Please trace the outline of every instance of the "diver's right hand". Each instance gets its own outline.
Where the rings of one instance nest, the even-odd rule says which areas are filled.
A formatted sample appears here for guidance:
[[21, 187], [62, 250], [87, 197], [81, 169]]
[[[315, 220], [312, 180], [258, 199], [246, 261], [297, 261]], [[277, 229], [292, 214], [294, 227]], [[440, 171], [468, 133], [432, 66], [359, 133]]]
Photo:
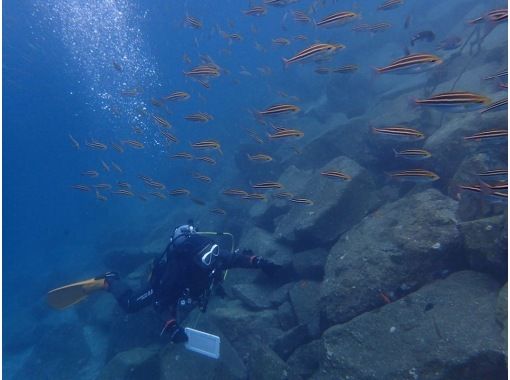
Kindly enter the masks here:
[[170, 319], [172, 320], [167, 321], [164, 326], [160, 334], [161, 337], [163, 334], [171, 336], [170, 337], [170, 341], [174, 343], [183, 343], [188, 341], [188, 337], [185, 332], [183, 328], [178, 325], [175, 319]]

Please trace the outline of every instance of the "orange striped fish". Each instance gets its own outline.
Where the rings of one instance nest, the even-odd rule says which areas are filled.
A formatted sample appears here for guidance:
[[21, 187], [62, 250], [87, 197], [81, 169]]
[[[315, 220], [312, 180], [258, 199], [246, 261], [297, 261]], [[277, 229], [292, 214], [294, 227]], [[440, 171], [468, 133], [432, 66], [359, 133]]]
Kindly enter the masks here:
[[211, 183], [210, 182], [212, 181], [211, 178], [205, 175], [198, 173], [193, 173], [192, 176], [192, 178], [199, 180], [203, 182]]
[[154, 195], [153, 196], [163, 200], [167, 199], [166, 195], [162, 193], [157, 191], [152, 191], [154, 192], [149, 192], [150, 195]]
[[244, 199], [251, 200], [263, 200], [265, 201], [267, 199], [265, 195], [264, 194], [254, 193], [250, 193], [252, 194], [247, 194], [241, 197]]
[[259, 189], [279, 189], [283, 188], [283, 185], [281, 183], [270, 181], [265, 181], [267, 182], [263, 182], [251, 185], [252, 188]]
[[337, 12], [332, 14], [328, 16], [316, 23], [316, 27], [333, 27], [345, 25], [347, 23], [355, 19], [360, 16], [353, 12], [347, 11]]
[[292, 197], [294, 198], [289, 199], [289, 201], [294, 203], [308, 205], [314, 205], [314, 203], [312, 200], [305, 198], [298, 198]]
[[300, 138], [304, 136], [304, 132], [298, 130], [292, 129], [282, 129], [284, 130], [280, 130], [277, 132], [272, 134], [268, 134], [269, 139], [276, 139], [288, 137], [295, 137]]
[[380, 10], [388, 10], [396, 8], [401, 5], [402, 5], [404, 1], [402, 0], [390, 0], [386, 1], [380, 5], [379, 5], [377, 9]]
[[427, 170], [421, 169], [410, 169], [408, 170], [396, 171], [389, 174], [392, 178], [403, 181], [408, 181], [418, 183], [430, 182], [438, 180], [440, 177], [435, 173]]
[[99, 173], [97, 171], [93, 170], [89, 170], [81, 173], [82, 176], [86, 176], [94, 178], [99, 176]]
[[170, 195], [174, 196], [185, 195], [187, 196], [191, 194], [190, 190], [183, 188], [178, 188], [180, 189], [176, 189], [169, 192]]
[[217, 161], [212, 158], [207, 156], [202, 156], [204, 157], [196, 157], [195, 160], [197, 160], [213, 165], [215, 165]]
[[261, 6], [256, 6], [242, 12], [246, 15], [254, 16], [258, 16], [265, 15], [267, 12], [266, 8]]
[[121, 143], [124, 144], [128, 145], [136, 149], [142, 149], [144, 148], [144, 144], [136, 140], [122, 140]]
[[161, 131], [160, 131], [165, 138], [169, 141], [176, 143], [178, 143], [178, 141], [176, 137], [168, 132], [163, 130]]
[[191, 95], [189, 93], [181, 91], [176, 91], [164, 97], [163, 99], [169, 101], [184, 101], [190, 99]]
[[89, 186], [81, 184], [75, 184], [71, 186], [71, 188], [82, 191], [89, 191], [92, 189]]
[[226, 211], [220, 208], [215, 208], [208, 211], [212, 212], [210, 213], [221, 215], [226, 215]]
[[167, 128], [171, 128], [172, 125], [167, 120], [162, 117], [155, 115], [152, 116], [156, 124], [162, 127]]
[[399, 140], [407, 139], [412, 140], [420, 140], [425, 137], [423, 133], [417, 130], [401, 126], [391, 126], [393, 127], [377, 128], [373, 127], [372, 129], [373, 133], [384, 136], [394, 139]]
[[508, 108], [508, 98], [504, 98], [494, 102], [484, 109], [480, 111], [481, 114], [492, 111], [495, 111], [504, 110]]
[[298, 62], [302, 62], [315, 59], [319, 57], [331, 54], [346, 47], [341, 44], [316, 43], [301, 51], [292, 57], [287, 59], [283, 57], [283, 60], [285, 67], [293, 63]]
[[497, 23], [508, 20], [508, 10], [509, 9], [506, 8], [502, 9], [497, 9], [490, 11], [483, 15], [475, 19], [468, 21], [468, 23], [473, 24], [477, 24], [485, 22]]
[[286, 114], [299, 112], [300, 108], [297, 106], [290, 104], [278, 104], [271, 106], [262, 111], [258, 111], [258, 114], [262, 116], [273, 116]]
[[189, 159], [189, 160], [193, 159], [193, 157], [190, 153], [184, 152], [180, 152], [170, 156], [170, 158], [178, 158]]
[[429, 158], [433, 155], [428, 151], [423, 149], [407, 149], [399, 151], [397, 151], [393, 149], [395, 156], [396, 157], [400, 157], [411, 160], [420, 160], [428, 158]]
[[101, 150], [105, 150], [107, 149], [107, 145], [104, 144], [94, 140], [90, 141], [92, 142], [85, 142], [85, 145], [93, 149]]
[[339, 67], [335, 68], [332, 68], [331, 71], [333, 73], [351, 73], [358, 70], [358, 66], [356, 65], [347, 65]]
[[273, 160], [274, 159], [270, 156], [265, 154], [259, 154], [253, 155], [247, 154], [248, 159], [255, 162], [269, 162]]
[[348, 175], [339, 171], [324, 171], [326, 172], [321, 172], [321, 175], [331, 178], [335, 178], [340, 179], [346, 181], [348, 181], [352, 179], [351, 176]]
[[387, 73], [389, 72], [403, 74], [416, 73], [420, 73], [432, 68], [442, 63], [443, 63], [442, 59], [436, 55], [423, 53], [416, 53], [398, 59], [386, 66], [381, 68], [375, 68], [377, 73]]
[[215, 140], [203, 140], [205, 141], [201, 141], [194, 143], [190, 144], [192, 148], [199, 149], [213, 149], [217, 150], [222, 154], [221, 146], [219, 142]]
[[184, 23], [185, 25], [195, 29], [201, 29], [203, 26], [203, 22], [198, 19], [194, 17], [187, 15], [186, 16]]
[[112, 194], [114, 194], [128, 196], [134, 196], [134, 193], [132, 191], [123, 189], [117, 189], [119, 190], [111, 191]]
[[120, 153], [123, 153], [124, 151], [124, 149], [119, 145], [115, 143], [111, 143], [111, 144], [114, 149], [115, 150]]
[[94, 188], [99, 189], [109, 190], [113, 187], [110, 184], [106, 183], [102, 183], [94, 185], [93, 186]]
[[453, 112], [461, 112], [477, 110], [491, 103], [490, 99], [484, 96], [475, 93], [459, 91], [455, 91], [453, 92], [449, 92], [437, 94], [427, 99], [416, 99], [415, 101], [416, 105], [434, 107], [443, 110]]
[[307, 23], [311, 21], [311, 19], [305, 12], [297, 10], [295, 10], [294, 12], [293, 10], [294, 19], [296, 22]]
[[237, 189], [226, 189], [228, 190], [224, 190], [223, 193], [224, 195], [235, 196], [246, 196], [248, 193], [246, 191]]
[[508, 130], [504, 129], [505, 130], [488, 130], [481, 132], [475, 134], [471, 136], [464, 137], [464, 140], [471, 141], [475, 141], [496, 140], [500, 140], [507, 139], [508, 137]]

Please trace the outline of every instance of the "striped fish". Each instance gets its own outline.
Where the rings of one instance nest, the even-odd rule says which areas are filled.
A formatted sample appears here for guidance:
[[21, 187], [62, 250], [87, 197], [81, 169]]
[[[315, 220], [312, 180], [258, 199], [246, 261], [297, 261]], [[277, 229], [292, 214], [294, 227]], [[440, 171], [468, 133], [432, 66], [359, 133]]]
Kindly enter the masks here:
[[316, 27], [334, 27], [344, 25], [348, 22], [352, 21], [360, 15], [353, 12], [347, 11], [337, 12], [332, 14], [328, 16], [316, 23]]
[[427, 170], [421, 169], [412, 169], [408, 170], [405, 170], [393, 172], [388, 174], [393, 178], [402, 181], [408, 181], [417, 183], [430, 182], [437, 181], [440, 177], [435, 173]]
[[263, 116], [274, 116], [287, 114], [291, 113], [295, 113], [300, 111], [300, 107], [290, 104], [278, 104], [271, 106], [266, 109], [262, 111], [258, 111], [258, 115]]
[[241, 197], [244, 199], [253, 200], [266, 200], [266, 196], [263, 194], [255, 193], [251, 193]]
[[403, 0], [390, 0], [386, 1], [380, 5], [379, 5], [377, 9], [380, 10], [388, 10], [393, 9], [403, 4]]
[[505, 69], [501, 71], [500, 71], [497, 73], [491, 75], [484, 78], [484, 80], [489, 80], [493, 79], [504, 78], [508, 76], [508, 71], [509, 70]]
[[492, 10], [481, 16], [475, 19], [468, 21], [469, 24], [477, 24], [487, 22], [496, 23], [509, 20], [508, 19], [508, 9], [506, 8], [504, 9], [498, 9]]
[[169, 101], [184, 101], [190, 99], [191, 95], [189, 93], [181, 91], [176, 91], [164, 97], [163, 99]]
[[215, 165], [217, 161], [212, 158], [207, 156], [202, 156], [204, 157], [196, 157], [195, 160], [198, 160], [207, 163], [211, 165]]
[[372, 129], [373, 133], [388, 137], [393, 139], [400, 140], [408, 139], [409, 140], [420, 140], [425, 137], [423, 133], [419, 131], [414, 129], [401, 126], [391, 126], [393, 127], [377, 128], [373, 127]]
[[264, 154], [259, 154], [253, 155], [247, 154], [248, 159], [252, 161], [259, 162], [269, 162], [273, 160], [271, 156]]
[[132, 191], [123, 189], [119, 189], [117, 190], [111, 191], [112, 195], [113, 194], [128, 196], [134, 196], [134, 193]]
[[345, 65], [343, 66], [331, 69], [332, 74], [333, 73], [340, 73], [342, 74], [347, 73], [351, 73], [359, 69], [357, 65]]
[[201, 113], [196, 113], [194, 114], [187, 115], [183, 118], [186, 120], [196, 122], [208, 122], [210, 119], [208, 117]]
[[208, 211], [214, 214], [222, 215], [226, 215], [226, 211], [220, 208], [215, 208]]
[[192, 148], [199, 149], [214, 149], [218, 150], [220, 154], [223, 154], [220, 143], [218, 141], [212, 140], [203, 140], [205, 141], [201, 141], [194, 143], [190, 144]]
[[289, 199], [289, 201], [295, 203], [299, 204], [310, 205], [310, 206], [314, 204], [315, 203], [311, 200], [306, 198], [296, 198], [292, 197], [294, 198]]
[[252, 188], [259, 189], [279, 189], [283, 188], [283, 185], [281, 183], [269, 181], [265, 181], [267, 182], [263, 182], [251, 185]]
[[433, 155], [428, 151], [423, 149], [407, 149], [399, 151], [393, 149], [393, 151], [395, 155], [395, 157], [400, 157], [411, 160], [422, 160], [428, 158], [429, 158]]
[[294, 19], [296, 22], [307, 23], [311, 21], [311, 19], [305, 12], [297, 10], [295, 10], [294, 12], [293, 10]]
[[381, 32], [390, 29], [392, 26], [392, 24], [385, 22], [380, 22], [382, 23], [377, 23], [370, 26], [368, 30], [373, 33]]
[[289, 40], [285, 38], [276, 38], [272, 40], [272, 43], [276, 45], [285, 46], [290, 44], [290, 40]]
[[504, 98], [494, 102], [484, 109], [480, 111], [481, 114], [492, 111], [495, 111], [504, 110], [508, 108], [508, 98]]
[[338, 44], [316, 43], [301, 51], [289, 59], [283, 58], [283, 60], [285, 67], [293, 63], [306, 61], [311, 59], [312, 60], [325, 55], [328, 55], [338, 50], [345, 48], [345, 45]]
[[136, 149], [142, 149], [144, 148], [144, 144], [136, 140], [122, 140], [121, 142], [122, 144], [126, 144]]
[[159, 125], [162, 127], [167, 128], [171, 128], [171, 124], [165, 119], [162, 117], [156, 115], [152, 115], [153, 119], [157, 125]]
[[246, 15], [255, 16], [260, 16], [266, 14], [267, 12], [266, 8], [261, 6], [256, 6], [242, 12]]
[[288, 137], [295, 137], [300, 138], [304, 136], [304, 132], [298, 130], [292, 129], [284, 129], [272, 134], [268, 134], [268, 138], [272, 139], [276, 139]]
[[82, 191], [87, 191], [87, 192], [91, 190], [89, 186], [81, 184], [75, 184], [71, 186], [71, 188]]
[[442, 59], [436, 55], [423, 53], [417, 53], [415, 54], [408, 55], [394, 61], [388, 65], [384, 67], [380, 68], [375, 68], [377, 73], [388, 73], [388, 72], [404, 74], [420, 73], [432, 68], [442, 63]]
[[170, 156], [170, 158], [178, 158], [189, 159], [189, 160], [193, 159], [193, 157], [190, 153], [184, 152], [180, 152]]
[[93, 178], [94, 178], [99, 176], [99, 173], [97, 171], [93, 170], [87, 170], [89, 171], [82, 172], [81, 175], [83, 176], [87, 176]]
[[115, 143], [111, 143], [112, 146], [114, 150], [115, 150], [119, 153], [123, 153], [124, 151], [124, 149], [119, 145]]
[[99, 189], [109, 190], [113, 187], [110, 184], [106, 183], [102, 183], [94, 185], [93, 186], [94, 188]]
[[185, 19], [184, 24], [191, 27], [195, 29], [201, 29], [203, 25], [201, 21], [198, 19], [194, 17], [187, 15]]
[[93, 149], [100, 150], [105, 150], [107, 149], [107, 145], [104, 144], [94, 140], [90, 141], [92, 142], [85, 142], [85, 145]]
[[508, 169], [494, 169], [492, 170], [488, 170], [484, 172], [477, 173], [477, 175], [482, 177], [501, 176], [508, 176]]
[[112, 161], [111, 160], [111, 164], [114, 169], [120, 173], [122, 173], [123, 172], [119, 165]]
[[508, 138], [508, 130], [504, 129], [506, 130], [489, 130], [477, 133], [471, 136], [464, 137], [464, 140], [471, 141], [499, 140], [506, 139]]
[[417, 105], [435, 107], [442, 110], [453, 112], [460, 112], [473, 111], [482, 108], [483, 106], [491, 103], [490, 99], [484, 96], [469, 92], [455, 91], [453, 92], [447, 92], [434, 95], [432, 97], [425, 99], [416, 99], [415, 102]]
[[273, 196], [273, 198], [282, 199], [289, 199], [294, 197], [294, 195], [292, 193], [288, 192], [278, 192], [280, 193], [275, 193], [271, 196]]
[[189, 71], [184, 73], [185, 76], [194, 77], [203, 77], [201, 76], [210, 77], [218, 77], [220, 74], [219, 68], [217, 66], [213, 65], [201, 65], [194, 68], [193, 68]]
[[160, 131], [165, 138], [169, 141], [176, 143], [178, 143], [178, 142], [177, 138], [173, 135], [166, 131]]
[[154, 192], [149, 192], [150, 195], [154, 195], [153, 196], [163, 200], [167, 199], [166, 195], [162, 193], [157, 191], [152, 191]]
[[249, 194], [246, 191], [237, 189], [226, 189], [228, 190], [224, 190], [223, 193], [224, 195], [235, 196], [245, 196]]
[[352, 179], [352, 177], [344, 173], [337, 171], [324, 171], [326, 172], [321, 172], [321, 175], [325, 176], [325, 177], [341, 179], [341, 180], [348, 181]]
[[[481, 185], [477, 184], [473, 185], [460, 185], [458, 186], [460, 190], [466, 190], [478, 194], [484, 195], [485, 199], [492, 203], [507, 203], [508, 197], [508, 192], [495, 189], [491, 186], [483, 182]], [[457, 198], [461, 199], [460, 193], [458, 193]]]
[[213, 180], [211, 178], [205, 175], [198, 173], [193, 173], [192, 176], [192, 178], [199, 180], [203, 182], [205, 182], [209, 183]]
[[191, 194], [190, 190], [184, 188], [180, 188], [178, 189], [174, 189], [176, 190], [169, 191], [169, 195], [176, 196], [185, 195], [187, 196]]

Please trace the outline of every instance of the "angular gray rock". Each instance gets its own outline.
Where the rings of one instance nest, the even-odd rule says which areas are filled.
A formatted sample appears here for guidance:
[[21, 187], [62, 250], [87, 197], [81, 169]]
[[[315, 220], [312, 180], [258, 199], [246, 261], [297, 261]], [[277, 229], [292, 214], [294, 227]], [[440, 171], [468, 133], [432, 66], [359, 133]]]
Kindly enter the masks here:
[[284, 302], [283, 304], [278, 307], [277, 317], [278, 319], [279, 325], [282, 330], [286, 331], [293, 327], [297, 325], [297, 318], [294, 312], [292, 305], [288, 302]]
[[253, 284], [241, 284], [232, 286], [232, 292], [235, 297], [242, 301], [244, 305], [251, 309], [258, 310], [266, 309], [272, 307], [271, 303], [269, 299], [269, 292], [266, 288]]
[[325, 249], [319, 248], [313, 249], [296, 253], [293, 256], [293, 267], [296, 274], [300, 279], [322, 280], [324, 273], [324, 269], [328, 253]]
[[77, 323], [64, 323], [55, 327], [49, 328], [37, 342], [34, 342], [34, 347], [21, 368], [12, 378], [16, 380], [37, 379], [50, 379], [61, 380], [75, 378], [77, 377], [77, 372], [83, 372], [87, 366], [91, 356], [91, 351], [88, 345], [83, 332], [82, 326]]
[[294, 282], [290, 282], [283, 285], [277, 289], [272, 292], [269, 297], [270, 302], [273, 307], [277, 307], [288, 300], [289, 298], [289, 293], [290, 289], [294, 286]]
[[502, 215], [470, 221], [458, 224], [464, 243], [464, 251], [471, 269], [484, 272], [490, 272], [504, 281], [507, 277], [508, 248], [507, 227], [506, 223], [507, 217]]
[[381, 293], [389, 294], [400, 291], [407, 292], [412, 288], [423, 285], [429, 281], [439, 272], [447, 268], [461, 255], [458, 251], [461, 244], [461, 238], [456, 226], [455, 215], [458, 203], [432, 188], [403, 198], [395, 202], [387, 204], [369, 216], [343, 236], [331, 249], [327, 260], [325, 276], [322, 284], [320, 302], [322, 326], [325, 327], [344, 322], [360, 314], [383, 304]]
[[108, 362], [99, 375], [98, 380], [119, 380], [117, 379], [130, 380], [160, 379], [160, 373], [158, 353], [158, 349], [151, 349], [138, 347], [117, 354]]
[[272, 345], [272, 349], [284, 360], [287, 360], [288, 358], [298, 346], [302, 345], [310, 340], [308, 332], [308, 328], [306, 324], [301, 324], [284, 333], [275, 340]]
[[266, 345], [260, 343], [258, 344], [253, 344], [252, 350], [249, 356], [248, 363], [248, 367], [250, 375], [250, 378], [254, 379], [275, 380], [299, 380], [300, 378], [291, 367], [290, 367], [272, 350]]
[[[375, 208], [380, 202], [377, 196], [375, 185], [369, 173], [354, 161], [346, 157], [342, 156], [334, 159], [318, 170], [301, 171], [293, 175], [293, 180], [298, 181], [295, 186], [286, 185], [289, 191], [299, 197], [313, 199], [314, 205], [294, 204], [290, 211], [278, 218], [275, 234], [276, 238], [301, 249], [332, 243], [344, 232], [360, 221], [367, 213]], [[342, 171], [353, 178], [348, 181], [334, 179], [323, 176], [319, 173], [330, 170]], [[279, 180], [284, 183], [285, 172]]]
[[298, 320], [298, 324], [306, 324], [319, 316], [319, 308], [320, 290], [321, 286], [320, 283], [311, 281], [304, 280], [295, 284], [289, 293], [291, 304]]
[[324, 332], [322, 343], [322, 354], [320, 368], [311, 379], [317, 380], [344, 379], [369, 380], [414, 380], [459, 380], [506, 379], [505, 345], [495, 318], [498, 284], [487, 275], [469, 271], [462, 271], [428, 285], [398, 301], [385, 306], [379, 310], [366, 313], [344, 324], [334, 326]]
[[320, 363], [321, 351], [322, 343], [321, 345], [321, 340], [315, 340], [308, 343], [297, 348], [287, 360], [287, 364], [296, 371], [297, 374], [301, 376], [305, 379], [309, 378], [319, 367]]
[[507, 347], [508, 333], [508, 284], [506, 284], [499, 290], [496, 308], [496, 320], [502, 328], [502, 335], [505, 341], [505, 347]]

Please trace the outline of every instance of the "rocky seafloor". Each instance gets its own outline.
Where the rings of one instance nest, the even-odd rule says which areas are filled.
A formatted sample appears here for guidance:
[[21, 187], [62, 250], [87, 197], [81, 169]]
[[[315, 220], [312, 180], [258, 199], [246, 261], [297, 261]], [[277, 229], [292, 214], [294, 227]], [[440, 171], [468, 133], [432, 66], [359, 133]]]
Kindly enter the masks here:
[[[484, 43], [490, 47], [479, 52], [450, 53], [449, 68], [470, 60], [466, 71], [449, 71], [412, 88], [394, 88], [379, 97], [370, 109], [363, 109], [353, 116], [335, 112], [335, 103], [345, 96], [333, 82], [327, 87], [328, 102], [308, 115], [306, 128], [324, 131], [303, 145], [299, 156], [281, 152], [281, 164], [272, 169], [272, 175], [292, 191], [314, 199], [314, 206], [293, 205], [281, 200], [253, 204], [241, 214], [236, 200], [225, 200], [222, 206], [234, 216], [218, 228], [235, 230], [240, 245], [285, 266], [275, 279], [255, 270], [230, 270], [224, 285], [226, 297], [212, 297], [207, 314], [193, 313], [187, 323], [222, 337], [221, 359], [208, 359], [160, 339], [161, 319], [149, 308], [134, 315], [125, 316], [110, 295], [95, 296], [58, 316], [58, 323], [38, 323], [5, 343], [5, 350], [25, 357], [13, 379], [67, 379], [96, 378], [100, 380], [135, 379], [292, 379], [429, 380], [506, 379], [507, 362], [507, 204], [492, 204], [476, 194], [458, 193], [458, 185], [477, 181], [475, 173], [506, 165], [507, 146], [481, 142], [463, 142], [463, 137], [478, 131], [507, 125], [507, 112], [447, 114], [427, 110], [411, 111], [404, 109], [410, 96], [423, 94], [423, 88], [448, 91], [454, 81], [457, 88], [478, 90], [481, 76], [507, 66], [506, 55], [496, 54], [504, 44], [488, 37]], [[376, 141], [367, 126], [374, 120], [381, 124], [395, 122], [395, 113], [428, 135], [423, 146], [434, 154], [427, 165], [442, 176], [434, 184], [410, 185], [387, 182], [381, 162], [387, 162], [393, 144]], [[111, 250], [104, 253], [104, 265], [127, 276], [134, 286], [144, 280], [149, 263], [158, 250], [152, 247]], [[352, 176], [352, 181], [337, 183], [320, 176], [320, 171], [338, 167]], [[49, 311], [38, 305], [34, 310], [47, 318]], [[237, 175], [241, 178], [248, 168], [239, 166]], [[486, 88], [488, 95], [498, 96], [497, 91]], [[246, 153], [240, 146], [239, 156]]]

